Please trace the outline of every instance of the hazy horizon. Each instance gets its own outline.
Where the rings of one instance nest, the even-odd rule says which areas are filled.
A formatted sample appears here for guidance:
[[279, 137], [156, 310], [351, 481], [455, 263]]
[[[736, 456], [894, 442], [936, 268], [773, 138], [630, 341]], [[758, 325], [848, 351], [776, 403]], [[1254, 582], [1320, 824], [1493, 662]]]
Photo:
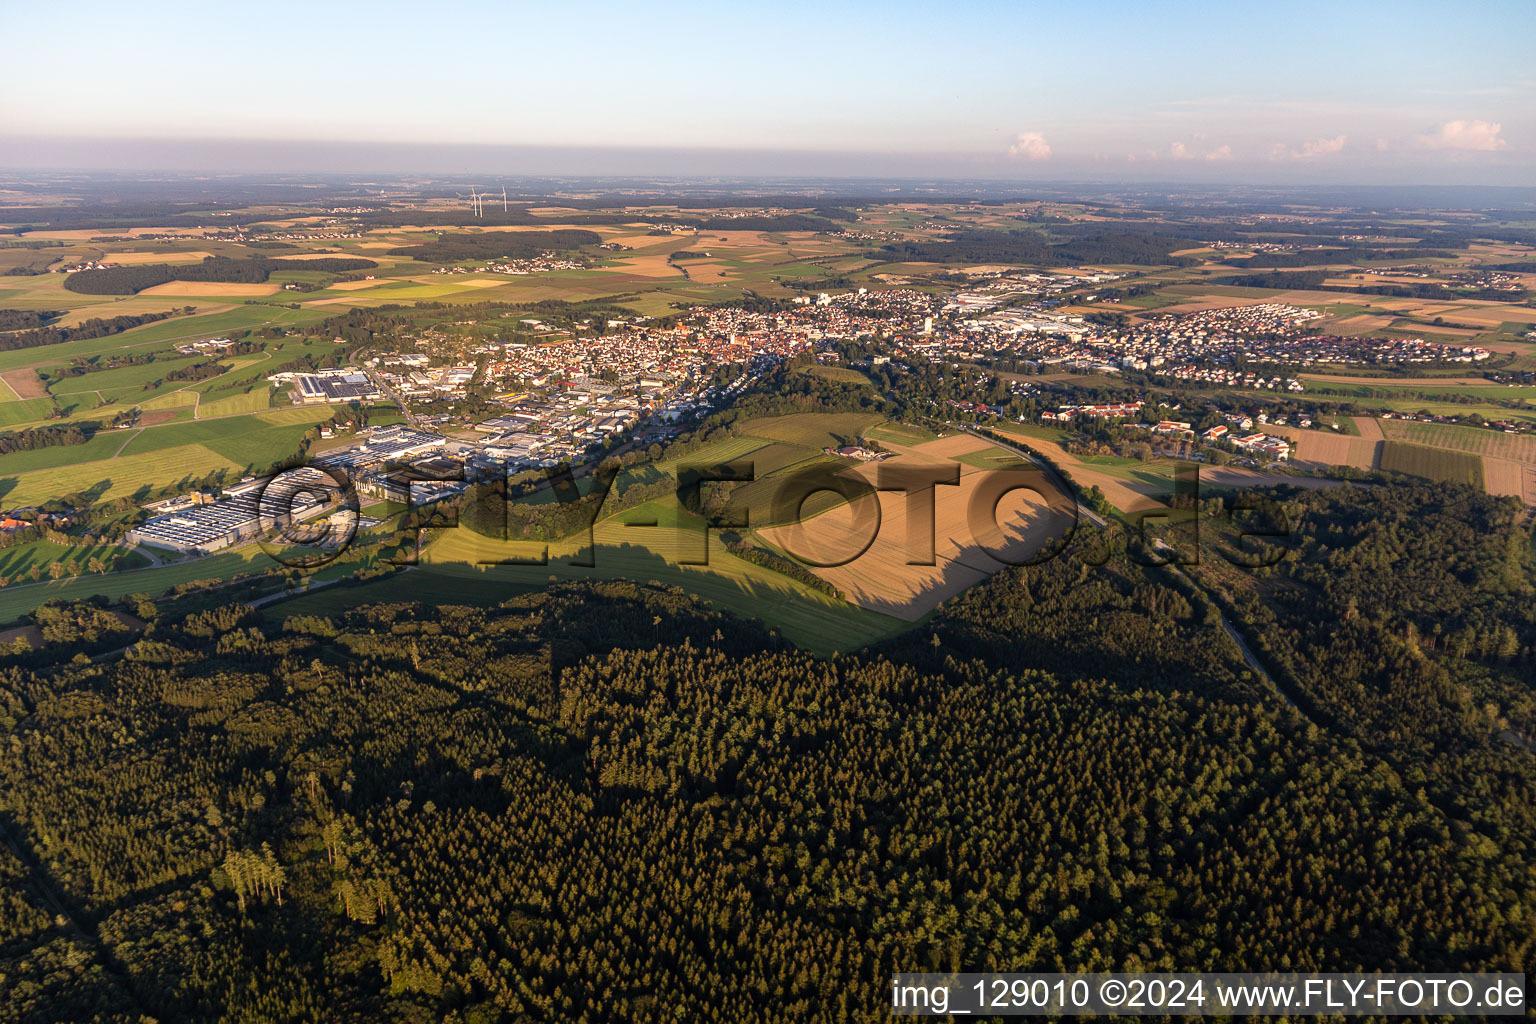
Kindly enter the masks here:
[[[1532, 20], [1521, 2], [1496, 2], [1463, 11], [1426, 3], [1296, 4], [1280, 14], [1185, 3], [1151, 6], [1114, 1], [1061, 11], [988, 4], [941, 12], [913, 5], [779, 6], [771, 13], [683, 5], [662, 17], [611, 4], [577, 14], [471, 2], [433, 19], [400, 2], [377, 5], [365, 21], [342, 8], [277, 2], [262, 11], [271, 23], [339, 44], [333, 52], [253, 44], [241, 13], [176, 3], [26, 8], [9, 14], [17, 39], [70, 38], [89, 70], [60, 77], [51, 50], [31, 46], [10, 57], [0, 100], [0, 167], [211, 172], [951, 176], [1004, 180], [1098, 180], [1307, 184], [1527, 184], [1536, 180], [1536, 76], [1527, 69]], [[164, 49], [162, 25], [176, 25], [175, 51]]]

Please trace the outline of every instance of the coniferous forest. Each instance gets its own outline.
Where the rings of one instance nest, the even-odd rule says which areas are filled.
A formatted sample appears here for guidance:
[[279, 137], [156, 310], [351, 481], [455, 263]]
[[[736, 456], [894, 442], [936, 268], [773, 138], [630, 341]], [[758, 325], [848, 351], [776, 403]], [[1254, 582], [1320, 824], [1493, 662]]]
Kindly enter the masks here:
[[[621, 582], [561, 584], [487, 608], [375, 603], [329, 617], [268, 616], [243, 605], [139, 605], [150, 625], [133, 645], [116, 620], [84, 605], [49, 611], [52, 647], [9, 656], [0, 677], [1, 985], [6, 1020], [183, 1021], [834, 1021], [883, 1019], [890, 972], [933, 969], [1526, 970], [1536, 944], [1536, 757], [1518, 739], [1530, 719], [1530, 536], [1512, 504], [1467, 490], [1378, 486], [1272, 495], [1292, 524], [1288, 556], [1271, 569], [1241, 570], [1214, 555], [1176, 573], [1088, 527], [1062, 558], [1003, 574], [950, 602], [929, 622], [874, 649], [820, 660], [666, 587]], [[1232, 512], [1217, 498], [1203, 506], [1212, 550], [1236, 555]], [[1220, 625], [1224, 610], [1267, 660], [1273, 683], [1250, 670]]]

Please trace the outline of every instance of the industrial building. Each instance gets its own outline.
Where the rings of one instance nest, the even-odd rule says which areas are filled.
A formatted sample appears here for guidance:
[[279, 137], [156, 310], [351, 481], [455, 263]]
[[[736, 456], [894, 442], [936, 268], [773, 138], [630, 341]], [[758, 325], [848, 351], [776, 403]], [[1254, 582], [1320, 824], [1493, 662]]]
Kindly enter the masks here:
[[344, 470], [351, 473], [383, 463], [406, 460], [442, 447], [446, 441], [444, 437], [398, 425], [370, 428], [365, 439], [359, 444], [313, 457], [310, 461], [313, 466]]
[[256, 479], [229, 489], [221, 499], [192, 504], [152, 518], [127, 534], [128, 541], [182, 554], [207, 554], [251, 540], [290, 516], [297, 522], [313, 518], [331, 506], [327, 499], [336, 489], [336, 483], [326, 474], [306, 467], [285, 472], [277, 478]]
[[302, 404], [341, 403], [375, 401], [382, 397], [381, 392], [365, 372], [352, 368], [336, 370], [326, 370], [298, 375], [296, 379], [296, 398]]

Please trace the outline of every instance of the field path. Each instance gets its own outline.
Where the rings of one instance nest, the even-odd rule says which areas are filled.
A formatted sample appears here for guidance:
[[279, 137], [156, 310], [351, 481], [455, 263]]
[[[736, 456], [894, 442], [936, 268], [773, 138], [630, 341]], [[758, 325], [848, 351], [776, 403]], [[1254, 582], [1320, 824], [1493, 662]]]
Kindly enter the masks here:
[[115, 459], [119, 457], [126, 448], [145, 428], [141, 427], [137, 427], [130, 431], [124, 441], [110, 458]]

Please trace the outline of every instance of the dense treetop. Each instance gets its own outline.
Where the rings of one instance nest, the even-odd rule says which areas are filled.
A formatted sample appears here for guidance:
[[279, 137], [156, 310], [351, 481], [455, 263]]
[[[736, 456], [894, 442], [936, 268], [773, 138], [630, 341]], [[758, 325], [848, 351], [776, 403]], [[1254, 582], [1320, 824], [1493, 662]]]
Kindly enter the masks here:
[[[1534, 951], [1536, 756], [1502, 737], [1480, 704], [1529, 700], [1529, 534], [1507, 503], [1458, 489], [1379, 486], [1270, 495], [1295, 526], [1275, 569], [1240, 570], [1215, 554], [1174, 574], [1137, 543], [1084, 526], [1063, 558], [1006, 573], [952, 601], [926, 625], [869, 651], [818, 660], [667, 588], [618, 582], [555, 585], [490, 608], [374, 604], [323, 617], [260, 615], [243, 606], [137, 605], [150, 623], [135, 644], [120, 621], [85, 605], [44, 611], [55, 645], [0, 669], [0, 829], [0, 877], [7, 879], [0, 958], [13, 1019], [666, 1021], [884, 1020], [887, 975], [896, 969], [1527, 969]], [[1226, 606], [1296, 708], [1244, 664], [1218, 621]], [[1200, 506], [1210, 542], [1235, 557], [1237, 512], [1221, 498]]]

